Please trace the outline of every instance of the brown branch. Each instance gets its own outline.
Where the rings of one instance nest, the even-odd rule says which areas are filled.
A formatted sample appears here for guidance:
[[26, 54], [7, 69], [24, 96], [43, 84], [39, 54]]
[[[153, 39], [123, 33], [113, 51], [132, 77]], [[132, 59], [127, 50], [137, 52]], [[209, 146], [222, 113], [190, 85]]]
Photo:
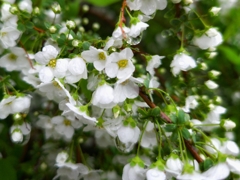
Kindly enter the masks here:
[[[200, 156], [195, 148], [191, 143], [191, 142], [185, 139], [184, 140], [185, 144], [187, 148], [192, 155], [199, 163], [203, 162], [203, 160]], [[156, 106], [148, 97], [143, 90], [143, 88], [140, 88], [139, 95], [148, 105], [151, 108], [155, 108]], [[167, 123], [171, 124], [172, 122], [171, 120], [165, 113], [161, 112], [160, 113], [160, 117]]]

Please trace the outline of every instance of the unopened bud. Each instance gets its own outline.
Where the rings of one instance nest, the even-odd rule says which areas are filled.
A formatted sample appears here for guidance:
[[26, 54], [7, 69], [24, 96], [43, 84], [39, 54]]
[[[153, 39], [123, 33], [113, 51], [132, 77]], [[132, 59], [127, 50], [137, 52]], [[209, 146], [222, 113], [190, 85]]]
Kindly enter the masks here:
[[222, 120], [220, 124], [221, 126], [222, 127], [227, 130], [227, 131], [232, 129], [236, 127], [236, 126], [235, 122], [234, 122], [230, 120]]
[[89, 11], [89, 7], [86, 3], [85, 6], [84, 4], [82, 8], [84, 12], [88, 12]]
[[93, 27], [94, 30], [98, 30], [100, 27], [101, 26], [97, 23], [93, 23], [92, 27]]
[[89, 19], [87, 18], [83, 18], [83, 24], [87, 25], [89, 23]]
[[12, 133], [11, 134], [11, 138], [13, 142], [17, 143], [21, 143], [23, 140], [23, 135], [20, 129], [14, 129]]
[[72, 44], [74, 47], [78, 47], [79, 43], [79, 40], [74, 39], [72, 42]]
[[52, 33], [55, 33], [57, 30], [58, 29], [54, 26], [50, 26], [49, 30], [51, 34]]
[[58, 3], [54, 3], [51, 8], [54, 13], [56, 14], [60, 14], [61, 12], [61, 8], [59, 4]]
[[67, 28], [70, 29], [74, 29], [76, 26], [75, 22], [71, 20], [68, 20], [66, 23]]
[[10, 10], [9, 10], [12, 14], [16, 14], [18, 12], [18, 8], [15, 6], [11, 6]]
[[217, 16], [218, 15], [220, 10], [222, 9], [218, 7], [213, 7], [210, 9], [210, 13], [214, 16]]
[[37, 7], [36, 6], [33, 10], [33, 13], [36, 15], [40, 14], [40, 9]]

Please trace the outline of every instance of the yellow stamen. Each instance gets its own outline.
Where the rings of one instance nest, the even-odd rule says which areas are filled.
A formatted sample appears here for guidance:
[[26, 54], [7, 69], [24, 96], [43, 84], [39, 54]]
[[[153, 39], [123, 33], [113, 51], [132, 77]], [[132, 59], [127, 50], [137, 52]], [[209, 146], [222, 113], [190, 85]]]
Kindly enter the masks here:
[[117, 62], [117, 63], [120, 69], [121, 68], [125, 68], [128, 64], [128, 60], [127, 59], [123, 59]]
[[8, 58], [12, 61], [16, 61], [17, 57], [16, 55], [11, 53], [11, 54], [8, 55]]
[[48, 64], [48, 66], [52, 67], [52, 68], [56, 67], [56, 59], [51, 59]]
[[106, 60], [106, 56], [105, 56], [104, 52], [100, 52], [98, 55], [98, 59], [101, 60]]
[[64, 125], [66, 126], [70, 126], [71, 125], [71, 121], [66, 119], [64, 121]]

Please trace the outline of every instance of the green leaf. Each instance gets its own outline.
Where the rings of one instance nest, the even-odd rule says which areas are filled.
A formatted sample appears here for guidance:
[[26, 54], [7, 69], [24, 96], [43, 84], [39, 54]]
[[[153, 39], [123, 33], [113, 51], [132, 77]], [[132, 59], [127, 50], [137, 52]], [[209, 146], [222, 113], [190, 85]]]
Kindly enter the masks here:
[[168, 124], [163, 128], [168, 132], [172, 132], [176, 129], [176, 125], [174, 124]]
[[103, 1], [95, 0], [86, 0], [86, 2], [88, 2], [96, 6], [107, 6], [120, 1], [121, 0], [101, 0]]
[[172, 135], [171, 136], [171, 141], [175, 142], [176, 141], [178, 140], [178, 131], [173, 131]]
[[18, 29], [20, 31], [25, 31], [26, 29], [24, 24], [20, 22], [18, 22], [17, 30]]
[[240, 56], [237, 52], [237, 50], [233, 50], [235, 49], [227, 46], [221, 46], [220, 45], [219, 50], [222, 51], [225, 57], [234, 64], [236, 65], [240, 65]]
[[146, 88], [149, 88], [150, 79], [150, 75], [148, 73], [146, 78], [145, 78], [143, 83]]
[[212, 160], [209, 158], [208, 158], [204, 160], [200, 165], [201, 170], [204, 171], [208, 170], [210, 168], [214, 165]]
[[159, 107], [155, 107], [155, 108], [149, 110], [149, 116], [158, 117], [159, 117], [160, 113], [160, 108]]
[[17, 178], [16, 171], [8, 160], [4, 159], [0, 159], [0, 177], [1, 177], [0, 179], [3, 180], [17, 180]]
[[85, 41], [82, 43], [82, 46], [83, 50], [89, 50], [89, 48], [91, 45], [89, 42]]
[[178, 122], [177, 121], [177, 118], [175, 114], [170, 114], [169, 117], [172, 121], [174, 123]]
[[171, 25], [175, 26], [176, 27], [180, 27], [180, 26], [182, 22], [178, 19], [174, 18], [176, 19], [173, 19], [170, 21]]
[[32, 22], [28, 21], [27, 21], [25, 25], [27, 29], [28, 28], [29, 29], [33, 29], [34, 25]]
[[184, 124], [186, 122], [185, 117], [185, 112], [183, 110], [179, 110], [178, 113], [178, 124]]
[[190, 139], [191, 135], [188, 130], [187, 128], [183, 128], [182, 130], [181, 128], [181, 132], [182, 134], [185, 139]]
[[170, 19], [168, 18], [174, 18], [176, 13], [175, 8], [170, 9], [168, 12], [167, 11], [164, 15], [164, 18]]

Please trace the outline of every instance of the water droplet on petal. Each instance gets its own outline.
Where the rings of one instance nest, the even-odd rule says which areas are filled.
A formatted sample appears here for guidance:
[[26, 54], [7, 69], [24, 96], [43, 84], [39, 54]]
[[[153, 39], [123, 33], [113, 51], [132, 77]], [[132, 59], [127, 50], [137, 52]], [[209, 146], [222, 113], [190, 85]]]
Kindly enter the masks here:
[[131, 37], [129, 36], [127, 39], [127, 43], [131, 45], [135, 45], [139, 44], [142, 39], [142, 35], [143, 37], [142, 32], [140, 35], [136, 37], [137, 38]]

